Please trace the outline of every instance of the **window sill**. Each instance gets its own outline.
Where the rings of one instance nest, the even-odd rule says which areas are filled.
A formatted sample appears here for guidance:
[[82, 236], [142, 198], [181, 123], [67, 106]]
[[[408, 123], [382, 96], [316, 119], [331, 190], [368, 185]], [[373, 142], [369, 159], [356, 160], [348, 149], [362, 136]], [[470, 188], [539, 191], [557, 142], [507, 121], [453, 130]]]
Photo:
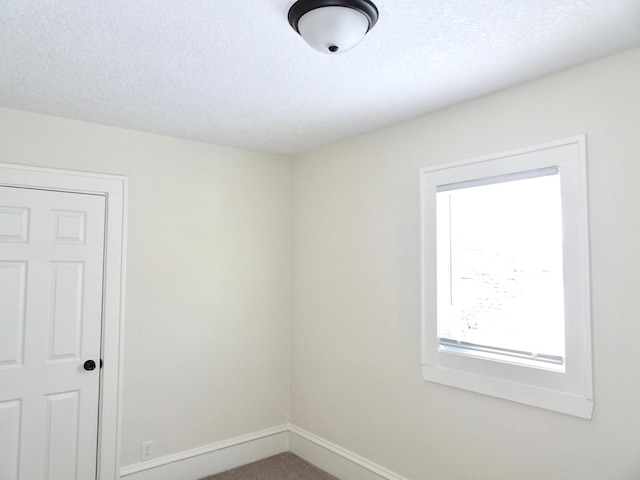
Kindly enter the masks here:
[[579, 417], [591, 420], [592, 416], [594, 403], [592, 399], [572, 394], [514, 382], [472, 373], [430, 365], [422, 365], [422, 372], [425, 380], [512, 401]]

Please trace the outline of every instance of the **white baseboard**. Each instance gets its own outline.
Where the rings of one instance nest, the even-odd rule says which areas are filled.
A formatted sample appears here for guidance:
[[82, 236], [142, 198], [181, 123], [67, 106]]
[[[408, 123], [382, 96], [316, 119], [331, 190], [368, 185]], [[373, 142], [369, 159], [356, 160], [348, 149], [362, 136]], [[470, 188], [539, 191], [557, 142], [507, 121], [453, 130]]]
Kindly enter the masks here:
[[287, 424], [269, 429], [180, 453], [161, 457], [150, 461], [142, 462], [123, 467], [119, 477], [128, 480], [195, 480], [281, 453], [289, 451], [289, 429]]
[[288, 424], [257, 432], [199, 448], [123, 467], [119, 477], [128, 480], [196, 480], [284, 452], [289, 451], [342, 480], [408, 480], [358, 455], [294, 425]]
[[290, 438], [289, 443], [289, 450], [300, 457], [327, 472], [343, 480], [408, 480], [360, 456], [324, 439], [293, 425], [289, 425]]

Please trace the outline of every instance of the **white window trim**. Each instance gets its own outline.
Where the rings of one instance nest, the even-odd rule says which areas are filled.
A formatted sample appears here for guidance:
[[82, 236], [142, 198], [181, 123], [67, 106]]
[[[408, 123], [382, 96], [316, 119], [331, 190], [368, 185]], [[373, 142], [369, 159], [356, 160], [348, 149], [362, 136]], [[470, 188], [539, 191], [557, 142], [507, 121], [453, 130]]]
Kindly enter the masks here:
[[[421, 361], [424, 380], [430, 381], [585, 418], [591, 418], [593, 410], [592, 353], [591, 340], [588, 225], [586, 157], [586, 139], [584, 135], [551, 143], [465, 161], [421, 169], [421, 296]], [[565, 334], [566, 340], [565, 373], [457, 353], [440, 346], [437, 333], [436, 298], [437, 280], [436, 276], [435, 205], [437, 186], [550, 167], [559, 167], [562, 193], [565, 279]]]

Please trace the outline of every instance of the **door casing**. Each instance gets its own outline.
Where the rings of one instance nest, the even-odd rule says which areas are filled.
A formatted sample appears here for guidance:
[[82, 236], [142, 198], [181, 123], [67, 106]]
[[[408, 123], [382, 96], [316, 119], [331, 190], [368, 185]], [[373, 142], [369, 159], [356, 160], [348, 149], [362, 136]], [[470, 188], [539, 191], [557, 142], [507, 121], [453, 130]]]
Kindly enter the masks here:
[[122, 389], [124, 305], [127, 201], [127, 178], [123, 176], [0, 163], [0, 185], [81, 193], [87, 193], [104, 195], [106, 199], [106, 222], [104, 274], [102, 350], [104, 366], [101, 377], [100, 390], [98, 427], [97, 480], [115, 480], [120, 478], [121, 400]]

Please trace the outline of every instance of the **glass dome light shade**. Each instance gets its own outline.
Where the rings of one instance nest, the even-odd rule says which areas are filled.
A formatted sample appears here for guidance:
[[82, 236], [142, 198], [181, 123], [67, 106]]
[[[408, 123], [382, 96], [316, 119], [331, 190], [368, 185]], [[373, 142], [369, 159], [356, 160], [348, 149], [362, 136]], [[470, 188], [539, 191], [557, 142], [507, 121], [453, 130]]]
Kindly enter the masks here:
[[352, 8], [339, 6], [327, 6], [314, 9], [303, 15], [298, 22], [298, 31], [305, 41], [313, 48], [324, 53], [342, 53], [352, 48], [362, 40], [369, 28], [369, 19], [359, 11]]

